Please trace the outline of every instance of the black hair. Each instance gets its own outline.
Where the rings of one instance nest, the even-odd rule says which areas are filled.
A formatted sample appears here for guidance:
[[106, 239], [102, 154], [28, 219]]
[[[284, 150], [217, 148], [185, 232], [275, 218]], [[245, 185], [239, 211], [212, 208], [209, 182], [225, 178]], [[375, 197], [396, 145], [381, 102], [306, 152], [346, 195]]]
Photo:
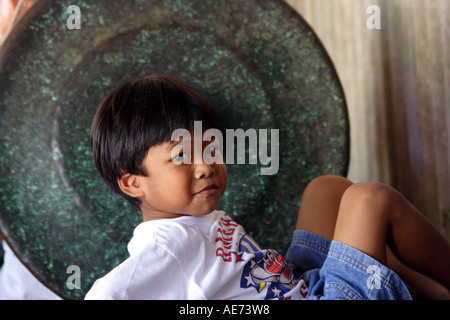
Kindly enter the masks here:
[[118, 184], [118, 180], [124, 172], [136, 175], [148, 176], [142, 164], [150, 148], [170, 140], [172, 133], [175, 129], [183, 128], [192, 131], [195, 121], [202, 121], [203, 130], [210, 128], [218, 128], [217, 114], [214, 108], [203, 96], [182, 80], [166, 75], [154, 75], [143, 78], [126, 82], [110, 92], [100, 105], [95, 115], [92, 126], [90, 144], [96, 168], [109, 187], [116, 193], [124, 197], [134, 206], [139, 207], [141, 203], [140, 200], [123, 193]]

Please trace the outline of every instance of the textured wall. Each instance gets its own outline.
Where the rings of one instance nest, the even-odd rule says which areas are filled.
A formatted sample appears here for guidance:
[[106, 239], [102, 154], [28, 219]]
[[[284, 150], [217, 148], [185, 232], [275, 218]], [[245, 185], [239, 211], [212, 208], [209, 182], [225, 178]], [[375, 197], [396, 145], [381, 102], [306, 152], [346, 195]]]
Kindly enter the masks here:
[[[424, 212], [439, 229], [450, 239], [450, 224], [448, 218], [450, 211], [450, 73], [449, 35], [450, 0], [289, 0], [287, 1], [309, 22], [323, 42], [335, 64], [344, 88], [349, 109], [351, 128], [351, 159], [349, 177], [355, 181], [371, 180], [384, 182], [397, 188], [415, 205]], [[365, 22], [372, 14], [365, 12], [370, 5], [378, 5], [381, 10], [381, 29], [368, 30]]]

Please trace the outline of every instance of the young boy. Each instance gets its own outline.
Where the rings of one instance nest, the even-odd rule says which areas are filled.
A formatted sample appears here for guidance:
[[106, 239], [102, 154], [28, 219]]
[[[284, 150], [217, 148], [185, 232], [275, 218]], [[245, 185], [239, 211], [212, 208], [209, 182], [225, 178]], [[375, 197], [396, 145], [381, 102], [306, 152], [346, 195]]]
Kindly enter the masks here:
[[[264, 250], [234, 221], [225, 212], [215, 210], [227, 186], [226, 166], [221, 162], [205, 163], [203, 154], [218, 156], [217, 142], [203, 142], [202, 137], [182, 138], [172, 142], [171, 137], [175, 129], [183, 128], [193, 132], [194, 121], [202, 121], [203, 129], [218, 128], [216, 113], [210, 103], [183, 81], [167, 76], [152, 76], [126, 83], [111, 92], [98, 109], [92, 125], [91, 147], [97, 169], [113, 191], [123, 196], [142, 211], [143, 222], [137, 226], [128, 247], [130, 257], [95, 283], [85, 299], [398, 299], [411, 299], [410, 294], [399, 276], [386, 266], [395, 266], [409, 278], [426, 279], [418, 282], [419, 286], [433, 284], [433, 292], [447, 294], [450, 287], [450, 246], [428, 221], [397, 192], [389, 187], [375, 183], [354, 184], [343, 178], [331, 176], [320, 177], [312, 181], [304, 192], [297, 225], [292, 244], [285, 259], [273, 249]], [[399, 260], [434, 279], [430, 280], [403, 265]], [[203, 145], [201, 152], [192, 146], [197, 138]], [[173, 154], [174, 147], [181, 152]]]

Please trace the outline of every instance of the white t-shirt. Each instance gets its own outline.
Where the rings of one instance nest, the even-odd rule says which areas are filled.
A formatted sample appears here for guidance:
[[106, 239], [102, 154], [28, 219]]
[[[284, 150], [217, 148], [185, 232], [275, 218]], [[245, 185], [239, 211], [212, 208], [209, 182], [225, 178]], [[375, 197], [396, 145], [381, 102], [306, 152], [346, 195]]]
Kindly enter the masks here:
[[243, 228], [222, 211], [214, 211], [207, 215], [198, 217], [192, 216], [184, 216], [179, 218], [144, 222], [137, 226], [127, 248], [131, 256], [103, 277], [97, 280], [85, 298], [90, 299], [188, 299], [202, 300], [207, 299], [220, 300], [243, 299], [306, 299], [307, 288], [303, 280], [296, 279], [282, 256], [274, 250], [261, 250], [252, 238], [246, 234]]
[[0, 300], [61, 300], [61, 298], [46, 287], [40, 282], [35, 277], [19, 260], [4, 240], [2, 244], [4, 249], [4, 263], [0, 270]]

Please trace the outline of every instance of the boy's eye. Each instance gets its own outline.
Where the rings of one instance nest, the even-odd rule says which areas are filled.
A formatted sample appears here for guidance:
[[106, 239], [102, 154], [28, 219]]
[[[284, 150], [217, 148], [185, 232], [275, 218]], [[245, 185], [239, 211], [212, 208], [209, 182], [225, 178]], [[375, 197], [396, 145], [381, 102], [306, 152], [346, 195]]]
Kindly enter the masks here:
[[184, 153], [185, 152], [180, 152], [179, 154], [172, 158], [172, 161], [176, 163], [180, 163], [187, 159], [188, 159], [188, 154]]
[[205, 149], [205, 153], [213, 156], [215, 155], [216, 147], [214, 146], [209, 146]]

